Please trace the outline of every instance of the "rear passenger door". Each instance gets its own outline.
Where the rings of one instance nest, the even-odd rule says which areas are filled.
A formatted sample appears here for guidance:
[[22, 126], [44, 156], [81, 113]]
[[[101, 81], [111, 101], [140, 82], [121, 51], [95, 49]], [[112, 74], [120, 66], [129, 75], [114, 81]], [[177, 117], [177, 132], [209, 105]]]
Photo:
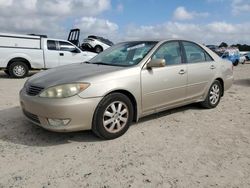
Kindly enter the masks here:
[[187, 94], [187, 100], [194, 100], [198, 99], [205, 94], [207, 86], [208, 87], [210, 87], [210, 85], [215, 75], [216, 69], [217, 68], [215, 63], [211, 56], [201, 47], [195, 43], [183, 41], [183, 43], [182, 41], [184, 51], [186, 56], [185, 60], [187, 64], [188, 77]]
[[59, 66], [59, 49], [57, 43], [57, 41], [53, 40], [48, 40], [44, 43], [46, 43], [44, 47], [44, 54], [45, 68], [51, 68]]

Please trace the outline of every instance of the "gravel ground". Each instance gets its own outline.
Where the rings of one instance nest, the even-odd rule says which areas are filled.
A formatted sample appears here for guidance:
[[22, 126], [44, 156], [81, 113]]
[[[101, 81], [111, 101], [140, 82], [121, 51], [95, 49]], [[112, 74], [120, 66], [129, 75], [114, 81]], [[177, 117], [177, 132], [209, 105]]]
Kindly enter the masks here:
[[18, 100], [18, 92], [21, 88], [25, 80], [8, 79], [1, 71], [0, 76], [0, 187], [95, 187], [99, 188], [120, 187], [162, 187], [166, 188], [171, 187], [250, 187], [250, 64], [235, 66], [235, 82], [233, 86], [225, 95], [217, 108], [210, 110], [205, 110], [194, 104], [161, 113], [144, 118], [138, 123], [133, 125], [125, 135], [115, 140], [103, 141], [97, 138], [89, 131], [74, 133], [55, 133], [44, 130], [27, 122], [21, 112]]

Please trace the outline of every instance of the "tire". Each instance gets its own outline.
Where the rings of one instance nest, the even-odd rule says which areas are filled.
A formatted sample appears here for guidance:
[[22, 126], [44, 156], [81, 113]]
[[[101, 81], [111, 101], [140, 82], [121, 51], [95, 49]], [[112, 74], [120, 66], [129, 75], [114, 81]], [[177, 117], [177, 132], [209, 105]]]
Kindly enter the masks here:
[[118, 93], [112, 93], [103, 98], [96, 109], [93, 119], [92, 126], [92, 131], [99, 137], [103, 139], [107, 139], [108, 140], [117, 138], [123, 135], [128, 129], [133, 119], [133, 106], [129, 98], [126, 96], [122, 94]]
[[18, 62], [14, 62], [10, 65], [8, 69], [9, 73], [12, 78], [23, 78], [27, 76], [29, 71], [29, 70], [28, 66], [23, 62], [19, 61]]
[[100, 46], [95, 46], [94, 50], [95, 50], [96, 53], [101, 53], [103, 50], [104, 49]]
[[10, 76], [9, 70], [4, 70], [5, 74], [9, 76]]
[[237, 59], [234, 63], [233, 61], [233, 65], [236, 66], [240, 63], [239, 62]]
[[210, 87], [206, 98], [205, 101], [202, 102], [201, 105], [206, 108], [210, 109], [214, 108], [219, 104], [222, 94], [222, 88], [221, 83], [217, 80], [216, 79]]

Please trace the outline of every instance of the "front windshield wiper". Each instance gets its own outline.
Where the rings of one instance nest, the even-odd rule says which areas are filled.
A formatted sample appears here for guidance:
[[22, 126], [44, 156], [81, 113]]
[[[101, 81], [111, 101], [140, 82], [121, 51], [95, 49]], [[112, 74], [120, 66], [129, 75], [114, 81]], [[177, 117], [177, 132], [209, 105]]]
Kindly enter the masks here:
[[82, 63], [91, 64], [104, 65], [109, 65], [111, 64], [107, 64], [102, 62], [95, 62], [85, 61]]
[[101, 65], [112, 66], [116, 66], [123, 67], [127, 65], [112, 64], [101, 62], [92, 62], [86, 61], [83, 63], [92, 64]]
[[109, 64], [101, 62], [94, 62], [90, 64], [104, 65], [112, 65], [110, 64]]
[[91, 62], [87, 61], [85, 61], [81, 63], [91, 64]]

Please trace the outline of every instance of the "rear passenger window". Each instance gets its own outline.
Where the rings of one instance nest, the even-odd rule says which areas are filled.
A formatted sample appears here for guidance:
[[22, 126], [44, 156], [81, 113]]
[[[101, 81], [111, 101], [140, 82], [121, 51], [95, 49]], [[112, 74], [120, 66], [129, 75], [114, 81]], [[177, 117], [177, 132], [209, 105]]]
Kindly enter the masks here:
[[56, 45], [56, 41], [50, 40], [47, 41], [47, 46], [48, 50], [57, 50]]
[[186, 54], [188, 64], [189, 63], [196, 63], [209, 61], [213, 61], [213, 60], [207, 52], [199, 46], [193, 43], [189, 42], [183, 42], [183, 44]]
[[166, 65], [177, 65], [182, 63], [181, 49], [179, 43], [180, 42], [168, 42], [164, 44], [157, 50], [152, 59], [165, 59], [166, 63]]

